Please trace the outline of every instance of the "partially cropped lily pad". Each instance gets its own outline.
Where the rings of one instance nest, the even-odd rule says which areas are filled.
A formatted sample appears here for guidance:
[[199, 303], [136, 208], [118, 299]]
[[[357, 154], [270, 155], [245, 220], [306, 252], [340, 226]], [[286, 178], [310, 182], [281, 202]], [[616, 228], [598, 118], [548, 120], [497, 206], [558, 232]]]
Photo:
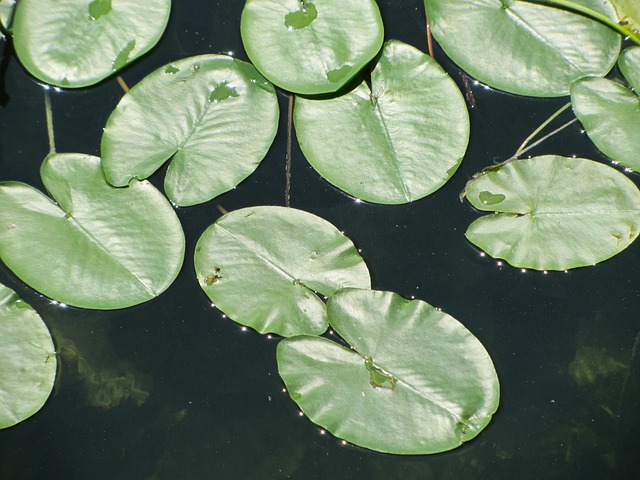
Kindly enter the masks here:
[[620, 70], [633, 89], [634, 89], [637, 95], [640, 90], [640, 47], [632, 47], [624, 50], [620, 56], [618, 63]]
[[[603, 76], [613, 67], [620, 49], [620, 36], [604, 25], [587, 17], [540, 3], [515, 0], [425, 0], [425, 7], [434, 37], [449, 57], [472, 76], [485, 83], [498, 89], [517, 94], [546, 97], [568, 95], [571, 82], [588, 75]], [[613, 19], [617, 18], [609, 0], [585, 0], [579, 3]]]
[[151, 49], [159, 40], [168, 22], [171, 4], [170, 0], [76, 0], [20, 0], [16, 8], [13, 29], [15, 49], [18, 57], [27, 70], [41, 81], [63, 87], [82, 87], [94, 84], [109, 76]]
[[394, 204], [409, 202], [423, 197], [438, 189], [453, 175], [463, 158], [469, 140], [469, 117], [465, 102], [455, 83], [433, 59], [413, 47], [398, 41], [390, 41], [385, 44], [381, 57], [371, 74], [371, 87], [364, 81], [344, 95], [326, 99], [296, 98], [294, 116], [297, 138], [304, 155], [315, 169], [327, 180], [355, 197], [375, 203]]
[[467, 231], [466, 238], [493, 257], [504, 259], [513, 266], [543, 270], [560, 270], [596, 264], [621, 252], [636, 239], [640, 230], [640, 192], [633, 182], [613, 168], [587, 159], [552, 156], [542, 156], [529, 159], [515, 160], [481, 174], [466, 186], [465, 195], [472, 205], [480, 210], [496, 212], [473, 221]]
[[330, 297], [327, 306], [330, 325], [352, 348], [347, 348], [322, 337], [298, 336], [281, 341], [277, 350], [278, 369], [291, 397], [311, 420], [340, 438], [357, 445], [382, 452], [401, 454], [426, 454], [450, 450], [475, 437], [489, 423], [499, 404], [499, 383], [492, 361], [481, 343], [465, 327], [452, 317], [419, 300], [407, 301], [395, 293], [366, 290], [344, 289]]
[[195, 255], [195, 269], [200, 284], [213, 303], [231, 319], [263, 333], [271, 332], [286, 336], [305, 333], [319, 335], [327, 329], [327, 322], [324, 302], [317, 294], [326, 296], [343, 287], [370, 288], [370, 279], [368, 269], [351, 241], [325, 220], [303, 211], [285, 207], [264, 206], [246, 208], [230, 212], [219, 219], [205, 231], [197, 243]]
[[51, 393], [54, 384], [57, 364], [54, 345], [50, 333], [39, 315], [10, 289], [0, 284], [0, 429], [12, 426], [31, 416], [41, 409]]
[[184, 255], [184, 235], [180, 224], [171, 206], [162, 194], [149, 183], [135, 181], [127, 188], [113, 188], [104, 179], [99, 158], [80, 154], [57, 154], [46, 157], [41, 170], [42, 180], [57, 203], [36, 189], [18, 182], [0, 182], [0, 258], [19, 278], [36, 290], [53, 299], [69, 305], [99, 309], [121, 308], [141, 303], [157, 296], [171, 284], [180, 270]]
[[383, 42], [383, 23], [375, 0], [351, 0], [347, 2], [339, 0], [246, 0], [241, 19], [241, 31], [243, 43], [249, 57], [261, 73], [278, 86], [295, 93], [314, 94], [333, 92], [339, 89], [376, 55]]
[[269, 149], [277, 129], [279, 111], [274, 87], [248, 63], [221, 55], [205, 55], [183, 59], [164, 66], [149, 75], [125, 95], [107, 121], [101, 144], [103, 167], [108, 181], [117, 187], [127, 185], [132, 178], [142, 179], [148, 177], [170, 158], [172, 159], [165, 177], [165, 192], [174, 203], [183, 206], [205, 202], [233, 188], [255, 170]]
[[640, 99], [637, 94], [619, 83], [603, 78], [590, 77], [574, 83], [571, 89], [571, 99], [574, 112], [592, 141], [605, 155], [627, 167], [637, 171], [640, 170]]

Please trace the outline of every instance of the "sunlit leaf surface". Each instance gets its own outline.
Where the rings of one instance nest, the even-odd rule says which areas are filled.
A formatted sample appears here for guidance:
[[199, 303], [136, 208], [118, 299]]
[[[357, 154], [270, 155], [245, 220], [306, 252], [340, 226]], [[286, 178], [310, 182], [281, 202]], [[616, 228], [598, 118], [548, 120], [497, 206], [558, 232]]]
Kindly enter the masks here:
[[195, 269], [200, 284], [212, 302], [230, 318], [241, 324], [249, 326], [262, 333], [272, 332], [284, 336], [299, 334], [322, 334], [327, 328], [325, 304], [317, 294], [328, 296], [341, 287], [370, 288], [370, 279], [368, 269], [351, 241], [325, 220], [308, 213], [291, 208], [265, 206], [240, 209], [224, 215], [206, 230], [198, 241], [195, 254]]
[[327, 306], [330, 325], [353, 349], [348, 348], [322, 337], [298, 336], [282, 340], [277, 348], [278, 369], [291, 397], [311, 420], [340, 438], [354, 444], [378, 451], [399, 454], [419, 454], [434, 453], [452, 449], [473, 438], [488, 424], [499, 403], [499, 383], [490, 357], [476, 337], [454, 318], [424, 302], [417, 300], [409, 301], [391, 292], [345, 289], [330, 297]]
[[274, 87], [249, 64], [223, 55], [205, 55], [183, 59], [166, 65], [150, 74], [125, 95], [107, 121], [101, 144], [101, 153], [107, 180], [117, 186], [127, 185], [132, 178], [142, 179], [148, 177], [170, 158], [172, 159], [165, 177], [165, 192], [174, 203], [183, 206], [205, 202], [233, 188], [255, 170], [271, 145], [277, 129], [279, 113]]
[[596, 264], [621, 252], [636, 239], [640, 230], [640, 191], [626, 176], [613, 168], [587, 159], [552, 156], [542, 156], [529, 159], [515, 160], [478, 176], [467, 185], [465, 194], [470, 203], [479, 210], [497, 212], [481, 217], [472, 223], [465, 234], [469, 240], [494, 258], [504, 259], [513, 266], [541, 270], [560, 270]]
[[171, 206], [162, 194], [148, 182], [133, 181], [128, 188], [114, 188], [105, 181], [98, 157], [79, 154], [55, 154], [45, 158], [41, 172], [43, 182], [57, 203], [39, 191], [23, 183], [13, 182], [0, 182], [0, 258], [17, 276], [34, 289], [59, 302], [80, 307], [99, 309], [121, 308], [141, 303], [157, 296], [172, 283], [181, 267], [184, 255], [184, 235], [180, 224]]
[[637, 88], [634, 92], [618, 82], [606, 79], [593, 77], [582, 79], [574, 83], [571, 88], [571, 98], [573, 110], [593, 142], [605, 155], [627, 167], [637, 171], [640, 171], [640, 99], [637, 92], [640, 87], [640, 47], [634, 47], [623, 52], [620, 61], [620, 67], [631, 85]]
[[97, 83], [125, 66], [149, 50], [159, 41], [168, 21], [171, 4], [170, 0], [76, 0], [20, 0], [16, 9], [13, 28], [15, 49], [18, 57], [27, 70], [38, 79], [44, 82], [63, 87], [83, 87]]
[[325, 179], [355, 197], [375, 203], [396, 204], [409, 202], [423, 197], [438, 189], [453, 175], [463, 158], [469, 140], [469, 118], [464, 100], [455, 83], [433, 59], [413, 47], [398, 41], [390, 41], [385, 44], [381, 57], [371, 73], [371, 87], [364, 81], [342, 96], [324, 99], [296, 98], [294, 116], [297, 138], [303, 153], [312, 165]]
[[9, 288], [0, 284], [0, 429], [10, 427], [26, 419], [41, 409], [52, 391], [55, 379], [57, 362], [54, 345], [48, 329], [38, 314]]
[[[583, 16], [558, 8], [516, 0], [425, 0], [425, 6], [434, 37], [450, 58], [473, 77], [493, 87], [512, 93], [535, 96], [555, 96], [568, 95], [571, 82], [588, 75], [603, 76], [613, 67], [620, 49], [620, 36], [606, 26]], [[579, 0], [585, 5], [611, 18], [616, 18], [613, 8], [607, 0]]]
[[339, 89], [376, 55], [383, 42], [383, 23], [375, 0], [351, 0], [347, 2], [340, 0], [247, 0], [241, 18], [241, 33], [245, 49], [250, 59], [269, 80], [283, 89], [302, 94], [313, 94], [333, 92]]

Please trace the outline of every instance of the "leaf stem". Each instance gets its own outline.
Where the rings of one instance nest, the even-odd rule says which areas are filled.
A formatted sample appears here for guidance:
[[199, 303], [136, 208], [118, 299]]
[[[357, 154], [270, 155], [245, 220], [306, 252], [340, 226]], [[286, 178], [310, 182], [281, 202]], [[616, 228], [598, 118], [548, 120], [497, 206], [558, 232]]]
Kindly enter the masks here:
[[502, 165], [516, 159], [524, 153], [537, 146], [556, 134], [568, 127], [579, 120], [577, 118], [573, 118], [573, 119], [567, 122], [543, 137], [538, 140], [527, 147], [519, 151], [511, 157], [503, 162], [495, 166]]
[[518, 157], [524, 150], [528, 143], [556, 118], [563, 112], [571, 106], [570, 101], [554, 113], [537, 128], [528, 136], [518, 148], [513, 156], [514, 157]]
[[47, 85], [44, 90], [45, 110], [47, 128], [49, 144], [49, 154], [56, 154], [55, 146], [55, 142], [53, 126], [53, 120], [51, 103], [50, 94], [50, 87]]
[[561, 7], [574, 12], [580, 13], [595, 20], [599, 21], [623, 36], [629, 38], [637, 44], [640, 45], [640, 37], [635, 32], [616, 22], [602, 13], [570, 0], [522, 0], [529, 3], [546, 4], [555, 7]]
[[285, 206], [290, 208], [291, 171], [292, 142], [292, 119], [294, 99], [294, 95], [289, 92], [287, 116], [287, 136], [285, 164]]
[[434, 55], [433, 41], [431, 31], [430, 23], [427, 15], [426, 18], [426, 27], [427, 43], [429, 56], [432, 58], [435, 58]]

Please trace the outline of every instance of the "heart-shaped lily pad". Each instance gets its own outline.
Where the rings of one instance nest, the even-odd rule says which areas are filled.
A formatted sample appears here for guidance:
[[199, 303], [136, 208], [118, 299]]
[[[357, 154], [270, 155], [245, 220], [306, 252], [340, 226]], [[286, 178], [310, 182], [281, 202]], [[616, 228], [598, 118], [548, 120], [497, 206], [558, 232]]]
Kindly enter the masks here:
[[115, 186], [126, 186], [132, 178], [145, 179], [172, 157], [165, 179], [165, 192], [174, 203], [184, 206], [205, 202], [233, 188], [255, 170], [267, 152], [276, 133], [279, 113], [274, 87], [248, 63], [222, 55], [205, 55], [183, 59], [169, 64], [151, 73], [125, 95], [107, 121], [101, 144], [103, 164], [107, 180]]
[[555, 156], [542, 156], [529, 159], [515, 160], [481, 174], [466, 186], [465, 195], [472, 205], [480, 210], [496, 212], [473, 221], [466, 233], [469, 240], [494, 258], [502, 258], [514, 266], [542, 270], [560, 270], [596, 264], [621, 252], [637, 238], [640, 230], [640, 192], [633, 182], [612, 167], [586, 159]]
[[327, 328], [325, 305], [317, 293], [326, 296], [343, 287], [370, 288], [370, 279], [368, 269], [351, 241], [328, 222], [312, 214], [291, 208], [263, 206], [246, 208], [230, 212], [219, 219], [205, 231], [197, 243], [195, 255], [196, 274], [204, 291], [217, 307], [233, 320], [263, 333], [272, 332], [284, 336], [300, 334], [322, 334]]
[[182, 228], [171, 206], [164, 196], [148, 182], [133, 181], [128, 188], [114, 188], [105, 181], [99, 158], [80, 154], [57, 154], [46, 157], [41, 170], [42, 180], [57, 203], [36, 189], [18, 182], [0, 182], [0, 258], [23, 281], [46, 296], [69, 305], [98, 309], [122, 308], [144, 302], [158, 295], [172, 283], [181, 268], [185, 246]]
[[31, 416], [41, 409], [52, 391], [55, 379], [57, 363], [53, 341], [46, 326], [38, 314], [12, 290], [0, 284], [0, 429], [12, 426]]
[[395, 293], [366, 290], [344, 289], [330, 297], [327, 306], [330, 324], [352, 348], [347, 348], [323, 337], [297, 336], [280, 341], [277, 351], [278, 369], [291, 397], [311, 420], [344, 440], [377, 451], [400, 454], [426, 454], [449, 450], [475, 437], [490, 421], [499, 403], [499, 384], [492, 361], [481, 343], [459, 321], [420, 300], [407, 301]]

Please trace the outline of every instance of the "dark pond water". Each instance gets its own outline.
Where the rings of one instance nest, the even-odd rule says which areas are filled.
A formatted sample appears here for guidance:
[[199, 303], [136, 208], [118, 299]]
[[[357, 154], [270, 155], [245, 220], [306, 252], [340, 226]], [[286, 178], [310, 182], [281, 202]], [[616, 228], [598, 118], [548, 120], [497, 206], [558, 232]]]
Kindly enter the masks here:
[[[176, 209], [187, 237], [187, 255], [182, 273], [168, 291], [151, 302], [121, 311], [97, 312], [58, 306], [24, 286], [4, 265], [0, 269], [0, 282], [15, 290], [39, 311], [66, 357], [53, 396], [39, 413], [21, 424], [0, 432], [0, 479], [46, 479], [324, 479], [640, 479], [640, 359], [629, 362], [640, 323], [640, 245], [635, 244], [620, 255], [597, 266], [561, 273], [523, 272], [482, 256], [463, 236], [468, 225], [478, 214], [457, 198], [469, 178], [485, 166], [510, 157], [525, 137], [568, 99], [533, 99], [517, 97], [473, 86], [477, 107], [471, 111], [472, 133], [468, 155], [451, 181], [434, 195], [405, 206], [360, 205], [319, 178], [294, 144], [291, 205], [330, 220], [356, 243], [371, 270], [374, 287], [425, 300], [456, 317], [479, 338], [493, 358], [501, 383], [501, 405], [489, 427], [473, 441], [451, 452], [429, 456], [388, 456], [345, 445], [304, 418], [284, 391], [274, 362], [277, 339], [244, 330], [212, 308], [193, 275], [193, 249], [198, 236], [220, 216], [215, 203], [230, 211], [250, 205], [284, 204], [285, 96], [281, 94], [282, 124], [272, 149], [255, 174], [231, 192], [205, 205]], [[246, 60], [238, 31], [242, 1], [177, 0], [167, 31], [157, 48], [122, 73], [130, 86], [166, 62], [196, 54], [227, 52]], [[20, 180], [42, 189], [38, 169], [48, 150], [42, 87], [32, 80], [11, 56], [4, 79], [8, 102], [0, 111], [0, 180]], [[57, 151], [97, 154], [103, 125], [123, 93], [114, 78], [95, 87], [76, 91], [51, 92]], [[387, 36], [426, 49], [423, 5], [420, 0], [380, 1]], [[607, 162], [575, 124], [531, 152], [581, 156]], [[624, 366], [581, 385], [569, 371], [574, 360], [587, 359], [586, 374], [600, 358]], [[436, 57], [458, 83], [462, 84], [459, 70], [436, 48]], [[163, 172], [151, 178], [161, 188]], [[638, 185], [640, 176], [629, 174]]]

